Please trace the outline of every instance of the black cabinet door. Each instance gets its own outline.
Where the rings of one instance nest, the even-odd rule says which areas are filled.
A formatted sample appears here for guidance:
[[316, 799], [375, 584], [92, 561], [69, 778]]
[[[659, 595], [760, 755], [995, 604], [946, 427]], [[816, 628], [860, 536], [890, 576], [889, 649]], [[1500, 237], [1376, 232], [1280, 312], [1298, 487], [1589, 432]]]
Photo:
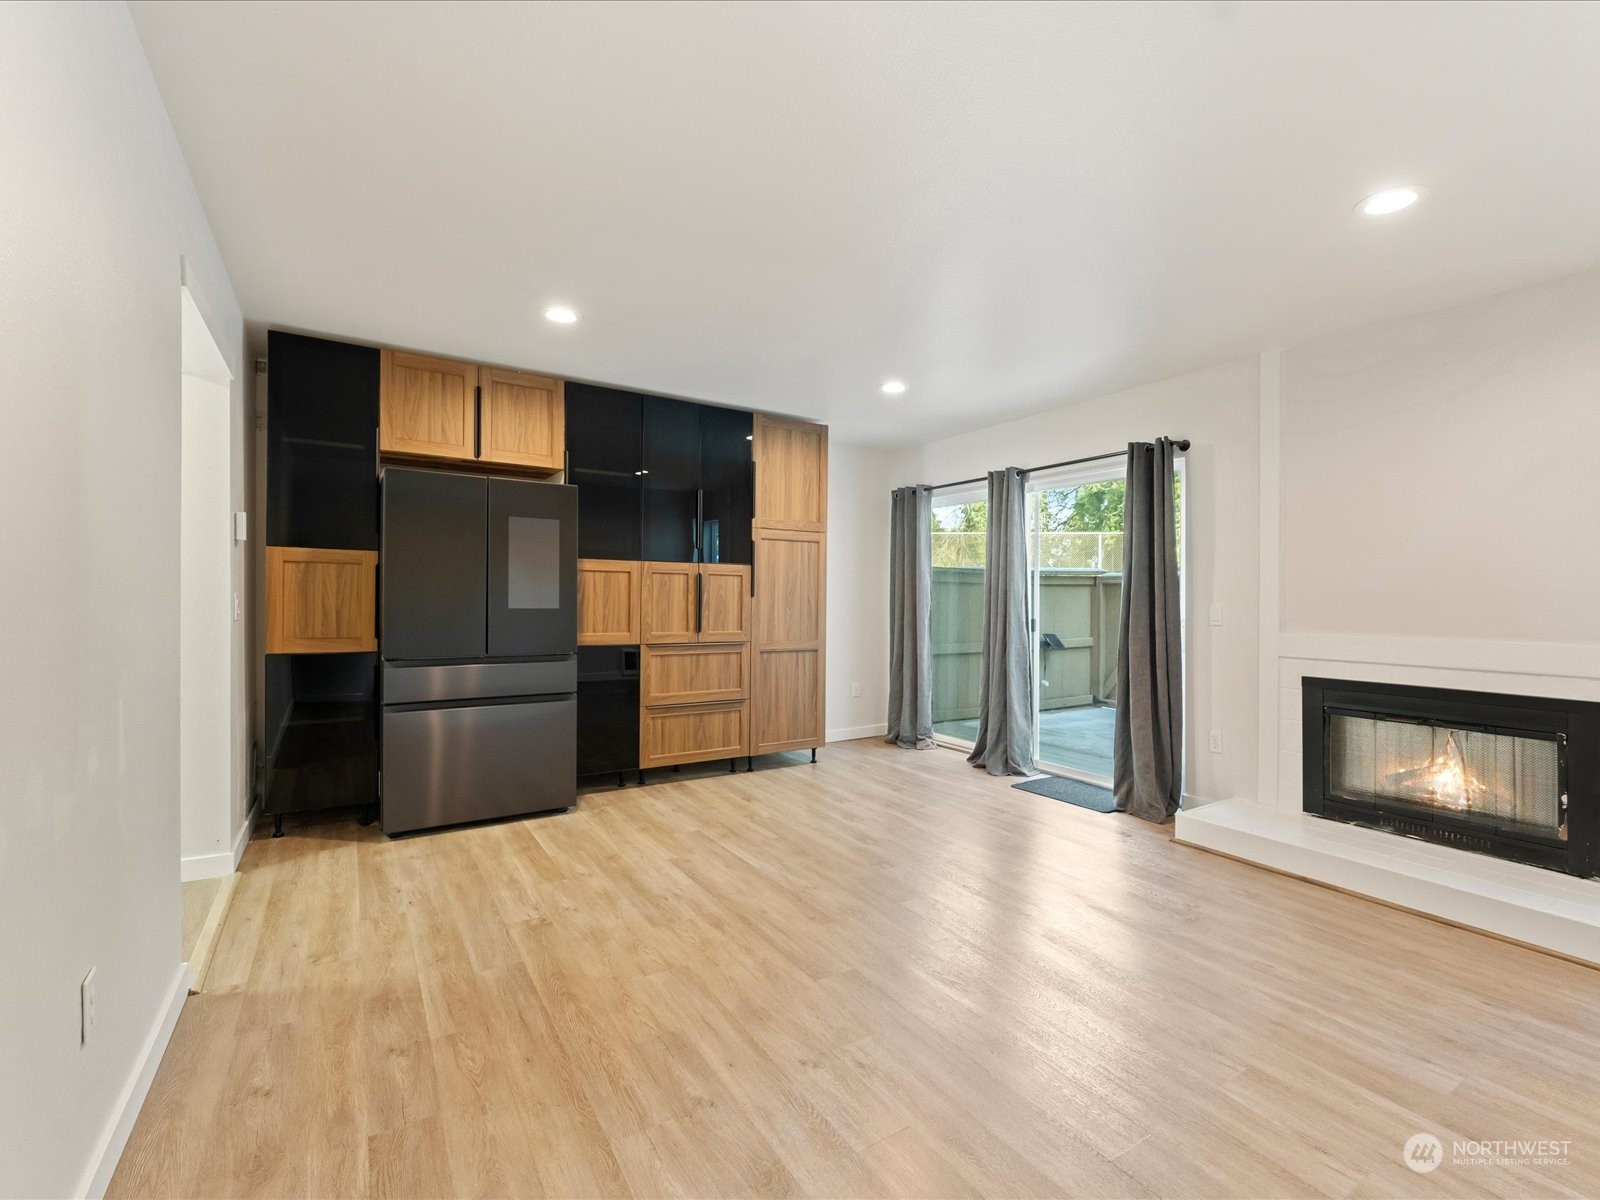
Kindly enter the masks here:
[[753, 477], [752, 413], [699, 405], [701, 453], [701, 518], [699, 532], [699, 561], [744, 564], [752, 563]]
[[337, 549], [378, 549], [379, 495], [375, 466], [378, 417], [379, 352], [374, 349], [275, 331], [268, 331], [268, 436], [267, 544]]
[[642, 558], [648, 561], [697, 562], [697, 524], [700, 483], [700, 435], [699, 406], [663, 397], [646, 396], [642, 398], [643, 423]]
[[643, 398], [640, 394], [569, 382], [565, 388], [568, 461], [568, 481], [579, 489], [578, 555], [583, 558], [637, 560], [641, 557], [641, 494], [643, 483]]
[[488, 652], [491, 657], [565, 655], [575, 654], [577, 639], [577, 490], [571, 486], [495, 478], [488, 480]]
[[383, 535], [380, 556], [381, 622], [381, 654], [386, 661], [401, 661], [481, 658], [485, 653], [487, 489], [487, 480], [480, 476], [390, 466], [383, 478]]

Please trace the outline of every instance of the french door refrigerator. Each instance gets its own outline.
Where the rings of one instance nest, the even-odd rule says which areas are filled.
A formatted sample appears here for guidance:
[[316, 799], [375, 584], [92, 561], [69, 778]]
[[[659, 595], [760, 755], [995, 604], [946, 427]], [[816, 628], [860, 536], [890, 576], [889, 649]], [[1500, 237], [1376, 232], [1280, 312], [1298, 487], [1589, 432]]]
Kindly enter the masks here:
[[382, 687], [381, 827], [390, 834], [571, 807], [576, 799], [577, 491], [570, 486], [390, 465], [384, 469], [380, 563]]

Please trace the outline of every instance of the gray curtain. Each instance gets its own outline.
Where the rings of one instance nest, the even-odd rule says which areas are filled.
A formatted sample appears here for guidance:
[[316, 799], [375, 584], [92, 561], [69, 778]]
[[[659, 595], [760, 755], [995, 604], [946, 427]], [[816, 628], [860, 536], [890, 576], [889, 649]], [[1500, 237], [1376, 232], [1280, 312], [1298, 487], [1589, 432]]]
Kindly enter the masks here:
[[915, 486], [896, 489], [892, 494], [890, 563], [891, 577], [890, 669], [886, 740], [907, 748], [928, 748], [932, 746], [931, 581], [931, 488]]
[[1030, 622], [1024, 478], [1019, 468], [1008, 468], [988, 473], [986, 561], [979, 727], [969, 762], [985, 768], [990, 775], [1028, 775], [1036, 772], [1032, 749], [1033, 738]]
[[1130, 443], [1128, 448], [1124, 521], [1124, 558], [1114, 755], [1114, 790], [1117, 809], [1154, 822], [1164, 822], [1177, 811], [1182, 791], [1183, 721], [1183, 687], [1172, 441], [1164, 438], [1155, 443]]

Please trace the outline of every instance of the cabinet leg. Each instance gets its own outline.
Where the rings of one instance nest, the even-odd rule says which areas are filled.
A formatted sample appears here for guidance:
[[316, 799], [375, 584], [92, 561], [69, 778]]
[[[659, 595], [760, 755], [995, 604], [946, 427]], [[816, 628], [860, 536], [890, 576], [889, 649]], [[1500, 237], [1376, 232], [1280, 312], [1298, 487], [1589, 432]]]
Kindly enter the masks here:
[[734, 773], [737, 769], [736, 758], [729, 758], [729, 773]]
[[621, 771], [617, 772], [618, 788], [623, 788], [627, 786], [625, 773]]
[[670, 769], [675, 773], [680, 773], [680, 765], [674, 764]]
[[810, 760], [813, 764], [817, 762], [817, 752], [816, 748], [812, 748], [810, 752]]
[[642, 768], [637, 770], [637, 784], [642, 785], [646, 782], [646, 778], [645, 773]]
[[754, 769], [754, 758], [752, 754], [751, 756], [747, 756], [747, 769], [746, 773], [752, 773]]
[[282, 815], [275, 815], [273, 819], [273, 829], [272, 838], [280, 838], [284, 836], [283, 823]]
[[358, 824], [364, 827], [369, 826], [373, 820], [373, 807], [369, 804], [364, 804], [360, 806], [360, 814], [358, 818]]

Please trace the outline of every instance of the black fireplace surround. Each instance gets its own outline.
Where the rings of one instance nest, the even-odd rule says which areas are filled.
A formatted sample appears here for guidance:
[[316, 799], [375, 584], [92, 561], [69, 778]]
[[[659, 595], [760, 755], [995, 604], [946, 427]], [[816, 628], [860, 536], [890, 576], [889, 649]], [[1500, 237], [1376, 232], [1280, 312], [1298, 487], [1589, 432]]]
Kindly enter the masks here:
[[1600, 835], [1600, 703], [1307, 677], [1302, 680], [1304, 773], [1303, 809], [1316, 816], [1380, 829], [1585, 877], [1595, 876]]

